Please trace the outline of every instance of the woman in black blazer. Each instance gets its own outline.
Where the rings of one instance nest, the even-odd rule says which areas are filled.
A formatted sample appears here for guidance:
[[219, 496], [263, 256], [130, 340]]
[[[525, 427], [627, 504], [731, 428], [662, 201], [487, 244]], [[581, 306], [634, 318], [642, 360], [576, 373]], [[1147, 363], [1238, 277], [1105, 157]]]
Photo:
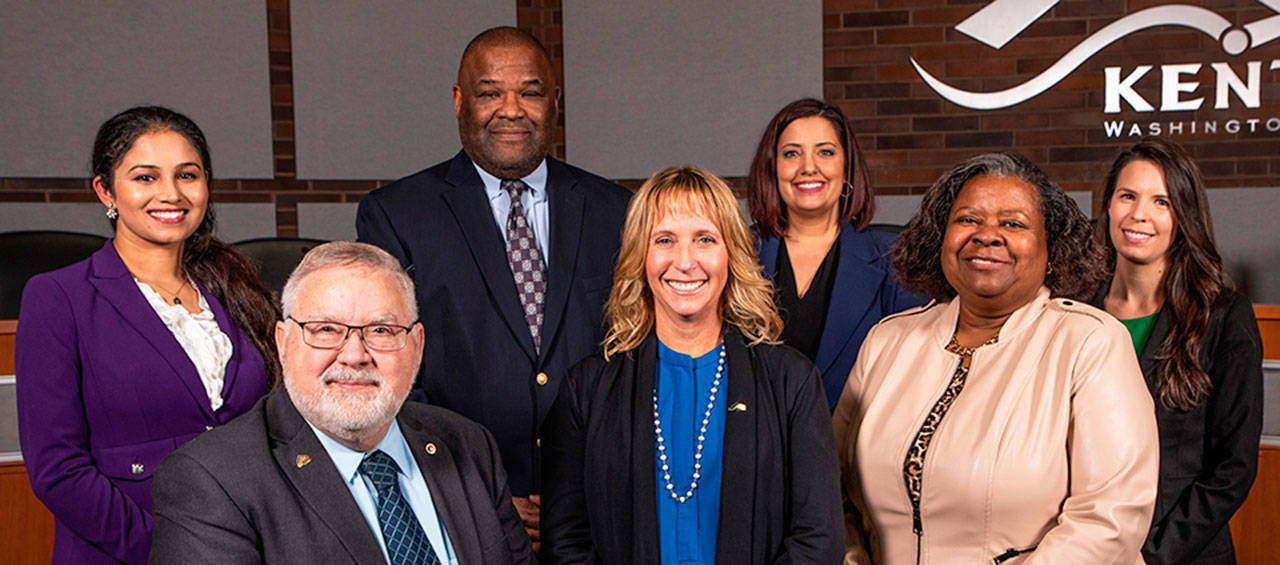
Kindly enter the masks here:
[[1230, 287], [1216, 248], [1207, 198], [1198, 167], [1179, 145], [1157, 138], [1146, 139], [1121, 154], [1111, 168], [1103, 197], [1106, 207], [1098, 223], [1099, 235], [1108, 245], [1114, 274], [1109, 284], [1098, 292], [1092, 301], [1122, 321], [1130, 330], [1147, 384], [1156, 402], [1160, 444], [1160, 482], [1152, 526], [1142, 552], [1147, 563], [1208, 564], [1236, 563], [1228, 522], [1245, 499], [1255, 477], [1262, 420], [1261, 340], [1250, 301]]
[[659, 171], [638, 190], [629, 207], [606, 316], [609, 328], [602, 353], [582, 361], [569, 372], [542, 429], [543, 471], [542, 560], [551, 563], [774, 563], [839, 563], [843, 546], [837, 464], [826, 401], [815, 367], [798, 351], [776, 344], [781, 324], [767, 283], [752, 251], [752, 239], [730, 189], [720, 179], [693, 166]]

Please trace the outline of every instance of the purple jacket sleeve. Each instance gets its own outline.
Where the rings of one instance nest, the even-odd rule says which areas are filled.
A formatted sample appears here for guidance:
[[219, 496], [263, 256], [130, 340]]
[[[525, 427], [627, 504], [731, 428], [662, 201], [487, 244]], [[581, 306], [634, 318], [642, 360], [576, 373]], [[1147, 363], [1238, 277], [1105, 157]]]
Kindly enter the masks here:
[[20, 442], [31, 485], [35, 494], [49, 509], [61, 525], [120, 560], [128, 562], [144, 562], [149, 549], [153, 516], [108, 480], [96, 466], [90, 452], [90, 427], [86, 417], [82, 388], [83, 360], [80, 355], [79, 340], [93, 337], [79, 335], [75, 312], [65, 289], [51, 276], [37, 276], [24, 289], [15, 345], [16, 387]]

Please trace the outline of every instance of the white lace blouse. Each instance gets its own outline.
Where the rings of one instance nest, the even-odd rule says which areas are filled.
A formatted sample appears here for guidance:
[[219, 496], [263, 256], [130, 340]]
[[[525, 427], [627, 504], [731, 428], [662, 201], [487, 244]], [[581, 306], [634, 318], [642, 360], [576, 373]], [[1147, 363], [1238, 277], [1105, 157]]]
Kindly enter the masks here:
[[192, 314], [181, 305], [170, 304], [148, 285], [134, 278], [139, 288], [157, 314], [182, 347], [196, 368], [213, 410], [218, 410], [223, 404], [222, 392], [226, 366], [232, 355], [233, 347], [230, 339], [220, 328], [203, 294], [198, 292], [200, 312]]

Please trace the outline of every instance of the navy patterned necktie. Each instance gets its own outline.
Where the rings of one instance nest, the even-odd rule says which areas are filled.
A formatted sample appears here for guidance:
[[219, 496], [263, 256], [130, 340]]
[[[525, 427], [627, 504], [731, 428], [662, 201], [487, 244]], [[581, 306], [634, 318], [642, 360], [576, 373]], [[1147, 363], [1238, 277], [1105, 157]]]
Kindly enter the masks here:
[[378, 518], [390, 565], [404, 565], [415, 564], [436, 565], [441, 564], [416, 516], [402, 494], [397, 477], [399, 469], [394, 460], [381, 450], [376, 450], [366, 456], [360, 465], [360, 471], [373, 482], [378, 494], [376, 503]]
[[510, 195], [511, 204], [506, 225], [506, 239], [507, 253], [515, 284], [532, 338], [536, 349], [540, 347], [540, 330], [543, 319], [545, 288], [545, 264], [534, 234], [526, 216], [521, 196], [528, 187], [523, 181], [503, 179], [500, 187]]

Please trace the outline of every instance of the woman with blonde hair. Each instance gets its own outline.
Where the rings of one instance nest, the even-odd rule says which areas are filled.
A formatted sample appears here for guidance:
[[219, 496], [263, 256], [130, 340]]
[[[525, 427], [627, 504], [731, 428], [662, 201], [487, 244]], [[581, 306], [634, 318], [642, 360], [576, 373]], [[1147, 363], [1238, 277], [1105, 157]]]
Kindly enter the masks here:
[[660, 563], [763, 563], [784, 559], [808, 563], [838, 563], [842, 546], [837, 463], [824, 394], [815, 368], [801, 353], [776, 343], [782, 328], [770, 290], [752, 250], [752, 238], [732, 193], [722, 180], [694, 166], [660, 170], [643, 184], [629, 206], [606, 315], [608, 327], [603, 353], [587, 358], [570, 371], [543, 426], [543, 554], [546, 562]]

